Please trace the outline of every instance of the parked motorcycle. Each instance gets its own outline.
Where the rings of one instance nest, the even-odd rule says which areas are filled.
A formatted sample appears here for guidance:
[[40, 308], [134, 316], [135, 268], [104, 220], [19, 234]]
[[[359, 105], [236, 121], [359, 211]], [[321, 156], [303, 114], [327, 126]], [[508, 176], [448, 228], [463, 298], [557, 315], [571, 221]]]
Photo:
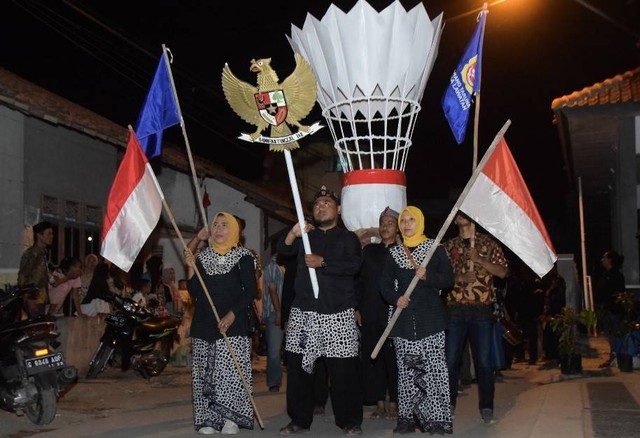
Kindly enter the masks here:
[[113, 295], [102, 298], [111, 304], [111, 313], [106, 316], [105, 320], [106, 326], [98, 346], [90, 362], [87, 374], [87, 379], [96, 378], [110, 363], [113, 367], [119, 364], [123, 372], [131, 368], [137, 371], [145, 378], [159, 375], [164, 369], [170, 358], [173, 345], [179, 341], [178, 328], [181, 323], [181, 318], [171, 315], [159, 317], [155, 315], [144, 306], [139, 305], [129, 298]]
[[56, 329], [55, 318], [48, 316], [38, 316], [21, 319], [22, 312], [29, 312], [25, 304], [27, 296], [38, 290], [33, 286], [21, 288], [5, 284], [5, 289], [0, 289], [0, 407], [5, 410], [26, 414], [30, 421], [38, 425], [45, 425], [51, 423], [55, 417], [58, 398], [77, 378], [77, 369], [72, 366], [67, 366], [62, 352], [56, 352], [55, 347], [60, 344], [56, 339], [59, 335]]

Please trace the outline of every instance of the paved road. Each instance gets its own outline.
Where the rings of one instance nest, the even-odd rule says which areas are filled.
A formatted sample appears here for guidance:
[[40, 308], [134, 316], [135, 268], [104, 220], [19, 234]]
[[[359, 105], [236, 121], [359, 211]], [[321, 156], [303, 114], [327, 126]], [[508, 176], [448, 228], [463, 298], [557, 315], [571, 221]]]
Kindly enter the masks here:
[[[516, 364], [513, 369], [504, 372], [504, 381], [497, 384], [495, 408], [497, 423], [487, 427], [481, 422], [477, 409], [476, 386], [472, 386], [459, 398], [454, 427], [454, 437], [534, 437], [547, 438], [554, 436], [569, 438], [606, 436], [606, 424], [613, 418], [625, 420], [628, 427], [611, 436], [637, 436], [638, 425], [633, 422], [640, 418], [640, 373], [601, 373], [596, 366], [603, 360], [597, 356], [590, 359], [582, 359], [586, 377], [564, 381], [558, 370], [540, 370], [535, 366]], [[144, 380], [132, 372], [123, 373], [111, 369], [98, 379], [92, 381], [82, 380], [61, 399], [56, 418], [49, 426], [38, 427], [29, 423], [28, 419], [6, 412], [0, 412], [0, 436], [10, 438], [37, 437], [96, 437], [100, 438], [123, 437], [194, 437], [198, 434], [193, 430], [189, 371], [185, 368], [178, 368], [169, 366], [162, 375], [149, 381]], [[276, 437], [281, 427], [289, 422], [285, 412], [285, 392], [269, 393], [265, 385], [264, 362], [263, 358], [255, 363], [255, 401], [265, 429], [241, 430], [240, 436]], [[372, 437], [391, 437], [394, 422], [386, 420], [372, 420], [368, 418], [374, 407], [365, 407], [364, 435]], [[336, 427], [329, 407], [325, 416], [315, 417], [311, 436], [342, 436], [342, 431]], [[601, 404], [593, 405], [593, 395], [619, 392], [621, 387], [629, 389], [629, 396], [624, 405], [618, 399], [609, 401], [600, 398]], [[634, 431], [626, 435], [626, 429]]]
[[[36, 435], [40, 437], [121, 437], [125, 436], [184, 437], [193, 436], [190, 376], [186, 368], [168, 367], [162, 375], [147, 382], [131, 372], [123, 373], [111, 369], [97, 380], [82, 380], [61, 399], [56, 418], [52, 424], [41, 428], [31, 425], [26, 418], [0, 412], [0, 430], [12, 438]], [[255, 381], [255, 401], [265, 429], [261, 431], [257, 424], [254, 431], [241, 430], [243, 436], [277, 437], [280, 428], [289, 422], [285, 412], [285, 387], [278, 393], [271, 393], [267, 391], [263, 369], [263, 359], [256, 364]], [[477, 413], [475, 387], [471, 387], [459, 402], [455, 427], [457, 436], [479, 436], [486, 428]], [[496, 415], [500, 417], [510, 409], [519, 394], [535, 385], [519, 375], [523, 372], [515, 370], [506, 373], [505, 383], [498, 384], [501, 402], [496, 405]], [[395, 422], [386, 420], [373, 420], [367, 419], [374, 407], [365, 407], [363, 430], [367, 436], [391, 436]], [[342, 436], [342, 431], [335, 425], [329, 405], [326, 416], [317, 416], [311, 428], [314, 436]]]

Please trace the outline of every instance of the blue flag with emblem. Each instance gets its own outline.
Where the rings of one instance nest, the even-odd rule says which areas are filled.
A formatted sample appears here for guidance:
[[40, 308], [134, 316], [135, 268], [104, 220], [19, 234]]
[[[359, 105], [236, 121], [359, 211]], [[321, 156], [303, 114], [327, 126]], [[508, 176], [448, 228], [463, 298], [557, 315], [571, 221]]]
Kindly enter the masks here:
[[442, 106], [449, 125], [458, 144], [462, 143], [465, 137], [473, 93], [480, 92], [481, 65], [484, 28], [486, 19], [486, 12], [482, 11], [480, 15], [478, 24], [471, 40], [468, 44], [462, 57], [451, 77], [449, 85], [446, 90], [442, 99]]
[[179, 109], [172, 85], [167, 55], [165, 51], [161, 57], [154, 78], [135, 127], [135, 131], [144, 152], [148, 159], [158, 156], [161, 152], [163, 130], [179, 123], [181, 118]]

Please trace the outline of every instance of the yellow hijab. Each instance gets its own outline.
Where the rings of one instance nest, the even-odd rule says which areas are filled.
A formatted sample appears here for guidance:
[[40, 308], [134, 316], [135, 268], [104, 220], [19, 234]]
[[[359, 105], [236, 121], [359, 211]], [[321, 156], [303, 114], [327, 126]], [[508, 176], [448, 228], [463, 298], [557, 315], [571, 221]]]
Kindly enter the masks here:
[[228, 229], [229, 231], [226, 238], [224, 242], [220, 244], [216, 243], [212, 238], [212, 246], [217, 254], [224, 255], [228, 252], [233, 248], [237, 246], [239, 241], [239, 225], [235, 217], [229, 213], [223, 212], [218, 212], [214, 217], [213, 224], [218, 216], [222, 216], [227, 219], [228, 225]]
[[402, 234], [402, 230], [400, 230], [403, 238], [403, 243], [408, 247], [412, 248], [417, 246], [421, 243], [428, 239], [426, 237], [424, 234], [424, 216], [420, 209], [416, 207], [412, 206], [407, 206], [401, 211], [400, 218], [406, 212], [410, 214], [415, 220], [416, 226], [415, 234], [409, 237]]

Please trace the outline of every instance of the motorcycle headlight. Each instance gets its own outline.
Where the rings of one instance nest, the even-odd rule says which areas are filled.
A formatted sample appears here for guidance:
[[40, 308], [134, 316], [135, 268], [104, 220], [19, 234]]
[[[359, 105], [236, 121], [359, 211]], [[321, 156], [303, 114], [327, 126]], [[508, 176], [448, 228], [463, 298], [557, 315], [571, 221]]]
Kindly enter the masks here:
[[128, 301], [124, 301], [123, 304], [123, 309], [129, 313], [135, 313], [136, 311], [136, 307], [134, 303]]

